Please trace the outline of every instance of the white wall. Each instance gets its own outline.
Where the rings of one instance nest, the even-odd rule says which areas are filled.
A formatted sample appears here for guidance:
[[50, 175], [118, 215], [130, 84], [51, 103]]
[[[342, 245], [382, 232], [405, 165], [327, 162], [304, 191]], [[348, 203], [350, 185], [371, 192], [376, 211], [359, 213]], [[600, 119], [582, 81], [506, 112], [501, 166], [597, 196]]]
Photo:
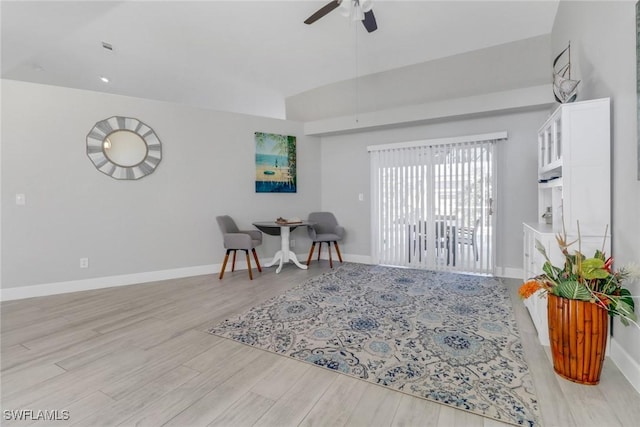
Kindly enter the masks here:
[[[617, 268], [630, 263], [640, 263], [640, 182], [637, 177], [638, 163], [636, 72], [636, 44], [635, 1], [605, 1], [587, 2], [561, 1], [552, 32], [552, 52], [559, 53], [571, 40], [573, 72], [582, 82], [579, 87], [579, 100], [610, 97], [612, 102], [612, 250]], [[626, 328], [616, 321], [612, 343], [612, 357], [640, 392], [640, 328], [632, 326]], [[629, 285], [632, 295], [640, 295], [640, 281]], [[640, 301], [636, 299], [636, 313], [640, 313]]]
[[[304, 216], [320, 207], [319, 152], [318, 138], [303, 136], [302, 123], [205, 110], [161, 102], [66, 88], [2, 80], [2, 289], [209, 265], [221, 264], [224, 252], [214, 216], [232, 214], [240, 227], [252, 228], [251, 221], [274, 219], [279, 216]], [[86, 135], [96, 122], [115, 115], [135, 117], [152, 127], [162, 142], [163, 160], [153, 174], [136, 181], [118, 181], [98, 172], [86, 154]], [[298, 194], [256, 194], [254, 190], [254, 135], [255, 131], [296, 135], [298, 155]], [[263, 259], [272, 257], [279, 245], [278, 237], [265, 236], [263, 246], [257, 251]], [[14, 196], [19, 193], [26, 194], [26, 206], [17, 206]], [[79, 269], [80, 257], [90, 257], [90, 269]], [[302, 240], [298, 247], [306, 247], [306, 233], [299, 231], [292, 234]]]
[[[340, 222], [347, 228], [347, 235], [342, 245], [344, 252], [353, 255], [370, 256], [370, 197], [368, 145], [478, 134], [506, 130], [510, 136], [508, 141], [498, 143], [498, 191], [496, 203], [497, 219], [497, 258], [498, 274], [509, 272], [518, 274], [522, 268], [522, 221], [537, 221], [537, 141], [536, 132], [548, 115], [548, 109], [533, 111], [487, 116], [462, 120], [446, 121], [423, 125], [343, 135], [323, 137], [321, 144], [322, 166], [322, 208], [336, 212]], [[358, 193], [365, 193], [364, 203], [358, 200]]]

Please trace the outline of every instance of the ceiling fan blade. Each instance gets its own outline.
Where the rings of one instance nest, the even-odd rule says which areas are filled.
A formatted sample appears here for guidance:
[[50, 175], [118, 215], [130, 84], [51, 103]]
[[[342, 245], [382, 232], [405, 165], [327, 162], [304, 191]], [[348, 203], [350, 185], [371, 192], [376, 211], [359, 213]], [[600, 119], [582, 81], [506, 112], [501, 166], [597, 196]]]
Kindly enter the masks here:
[[373, 31], [377, 30], [377, 23], [374, 14], [372, 10], [368, 10], [370, 11], [365, 12], [363, 21], [362, 21], [364, 26], [369, 33], [373, 32]]
[[305, 24], [311, 24], [323, 17], [336, 8], [341, 4], [341, 0], [334, 0], [327, 4], [317, 11], [304, 21]]

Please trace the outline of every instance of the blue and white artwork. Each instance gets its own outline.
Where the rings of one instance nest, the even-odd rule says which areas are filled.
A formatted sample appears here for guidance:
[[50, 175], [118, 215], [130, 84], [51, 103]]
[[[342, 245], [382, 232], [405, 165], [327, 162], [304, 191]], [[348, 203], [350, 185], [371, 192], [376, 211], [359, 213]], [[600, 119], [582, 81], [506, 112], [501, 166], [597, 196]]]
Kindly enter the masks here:
[[297, 189], [296, 162], [296, 137], [283, 135], [259, 132], [255, 132], [255, 143], [256, 183], [255, 185], [256, 193], [295, 193]]

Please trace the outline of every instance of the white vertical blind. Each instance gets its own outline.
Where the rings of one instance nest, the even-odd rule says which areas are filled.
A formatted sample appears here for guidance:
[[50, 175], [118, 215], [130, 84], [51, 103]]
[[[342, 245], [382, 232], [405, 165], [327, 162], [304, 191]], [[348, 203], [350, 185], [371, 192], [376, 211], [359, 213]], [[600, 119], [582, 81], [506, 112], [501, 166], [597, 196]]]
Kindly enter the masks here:
[[373, 146], [369, 147], [371, 166], [372, 200], [372, 256], [375, 263], [411, 267], [472, 272], [491, 274], [494, 267], [494, 234], [492, 204], [495, 197], [495, 142], [507, 137], [506, 132], [438, 140]]

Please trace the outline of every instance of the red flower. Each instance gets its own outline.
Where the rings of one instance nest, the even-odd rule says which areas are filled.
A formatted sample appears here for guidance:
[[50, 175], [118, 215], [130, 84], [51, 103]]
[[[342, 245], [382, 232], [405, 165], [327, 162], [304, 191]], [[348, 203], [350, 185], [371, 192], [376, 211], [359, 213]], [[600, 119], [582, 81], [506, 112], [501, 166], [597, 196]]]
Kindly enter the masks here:
[[609, 257], [605, 262], [605, 263], [603, 268], [609, 273], [611, 273], [612, 270], [611, 270], [613, 262], [613, 258], [611, 257]]

